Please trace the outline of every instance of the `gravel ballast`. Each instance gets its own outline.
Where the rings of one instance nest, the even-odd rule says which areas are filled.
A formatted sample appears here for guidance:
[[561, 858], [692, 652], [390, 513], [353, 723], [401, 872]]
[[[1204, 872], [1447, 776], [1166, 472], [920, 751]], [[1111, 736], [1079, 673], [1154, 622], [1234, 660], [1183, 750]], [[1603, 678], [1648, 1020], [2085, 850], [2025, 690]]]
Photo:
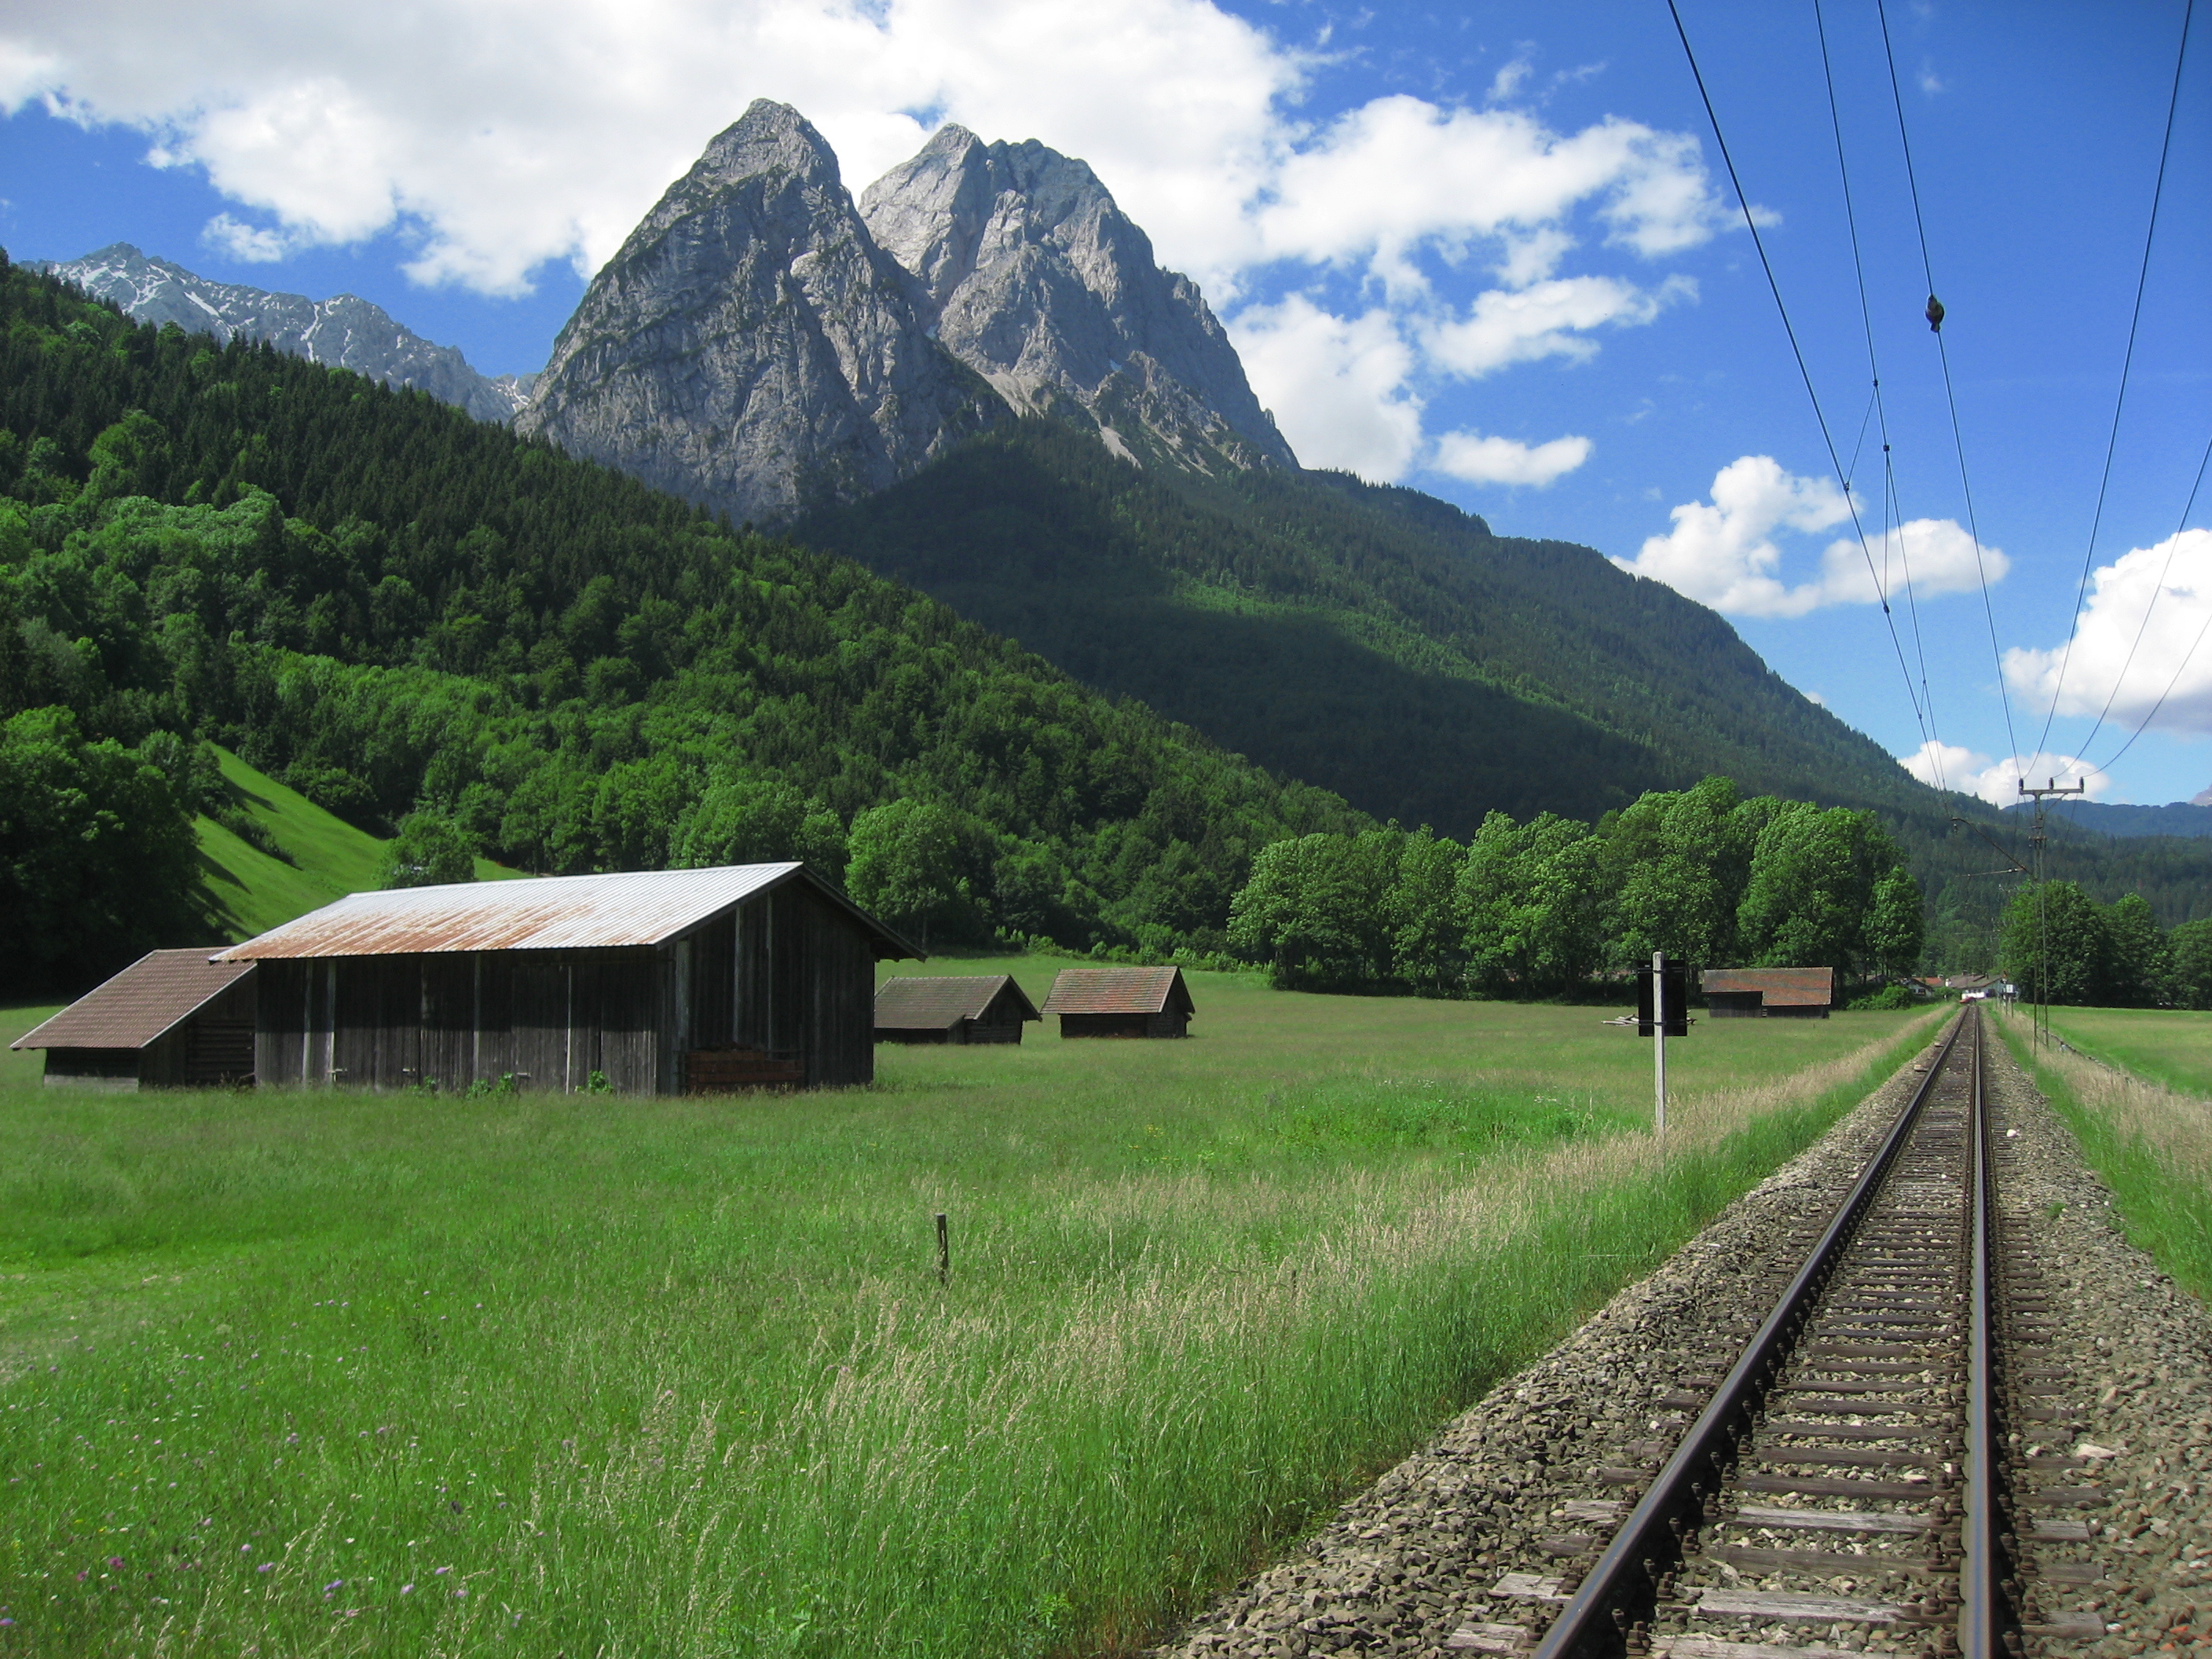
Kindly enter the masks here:
[[[1157, 1653], [1160, 1659], [1249, 1656], [1526, 1651], [1523, 1634], [1545, 1626], [1567, 1563], [1640, 1488], [1626, 1472], [1662, 1460], [1688, 1419], [1684, 1382], [1726, 1372], [1910, 1094], [1932, 1046], [1647, 1278], [1629, 1286], [1545, 1358], [1499, 1384], [1425, 1447], [1382, 1477], [1287, 1558], [1237, 1586]], [[2021, 1455], [2081, 1456], [2109, 1501], [2074, 1512], [2090, 1523], [2086, 1541], [2031, 1547], [2034, 1559], [2058, 1569], [2030, 1580], [2038, 1623], [2084, 1631], [2093, 1612], [2106, 1632], [2091, 1640], [2029, 1636], [2028, 1652], [2100, 1656], [2212, 1650], [2212, 1316], [2118, 1235], [2107, 1192], [2083, 1164], [2077, 1144], [1991, 1035], [1988, 1048], [2008, 1241], [2032, 1240], [2058, 1322], [2047, 1351], [2068, 1358], [2070, 1421], [2031, 1426]], [[1812, 1638], [1827, 1649], [1919, 1654], [1930, 1647], [1928, 1630], [1844, 1625]]]

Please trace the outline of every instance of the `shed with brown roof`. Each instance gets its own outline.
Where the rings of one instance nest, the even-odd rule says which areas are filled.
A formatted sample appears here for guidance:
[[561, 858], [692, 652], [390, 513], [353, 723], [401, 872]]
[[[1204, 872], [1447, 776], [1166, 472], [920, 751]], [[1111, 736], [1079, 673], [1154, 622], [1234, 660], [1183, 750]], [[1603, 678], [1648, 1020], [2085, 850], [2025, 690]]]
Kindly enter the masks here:
[[9, 1045], [15, 1049], [45, 1049], [45, 1083], [127, 1091], [164, 1086], [215, 1086], [254, 1080], [255, 969], [252, 963], [219, 963], [210, 960], [217, 946], [152, 951]]
[[1700, 980], [1711, 1018], [1797, 1017], [1826, 1018], [1833, 1000], [1833, 969], [1826, 967], [1812, 968], [1711, 969], [1705, 970]]
[[703, 1092], [757, 1085], [817, 1086], [865, 1083], [873, 1078], [872, 989], [877, 961], [921, 953], [799, 863], [472, 883], [355, 894], [223, 952], [222, 961], [261, 963], [256, 1059], [261, 1081], [464, 1089], [480, 1082], [538, 1091]]
[[1021, 1042], [1024, 1023], [1041, 1018], [1039, 1012], [1011, 975], [903, 976], [885, 980], [876, 991], [873, 1037], [877, 1042], [975, 1044]]
[[1061, 1037], [1184, 1037], [1194, 1007], [1181, 969], [1175, 967], [1114, 967], [1097, 969], [1066, 969], [1060, 972], [1041, 1012], [1060, 1018]]

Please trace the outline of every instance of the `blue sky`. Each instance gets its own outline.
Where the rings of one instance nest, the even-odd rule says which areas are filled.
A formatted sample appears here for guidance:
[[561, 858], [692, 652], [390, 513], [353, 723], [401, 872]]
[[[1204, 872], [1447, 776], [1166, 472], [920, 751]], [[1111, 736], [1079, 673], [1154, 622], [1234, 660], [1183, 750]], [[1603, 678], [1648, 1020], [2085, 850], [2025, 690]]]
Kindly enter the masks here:
[[[2057, 690], [2048, 750], [2104, 764], [2172, 682], [2147, 732], [2095, 785], [2105, 799], [2166, 801], [2212, 783], [2212, 489], [2175, 536], [2212, 420], [2212, 46], [2203, 18], [2186, 65], [2117, 456], [2094, 545], [2090, 540], [2180, 35], [2180, 5], [1889, 4], [1888, 17], [1950, 365], [1998, 650], [2009, 653], [2009, 737], [1935, 341], [1920, 316], [1928, 289], [1873, 0], [1823, 0], [1904, 535], [1890, 536], [1862, 318], [1813, 5], [1682, 3], [1688, 28], [1873, 544], [1895, 586], [1900, 546], [1919, 587], [1892, 593], [1903, 650], [1934, 717], [1917, 719], [1823, 443], [1663, 3], [1413, 7], [1138, 0], [1096, 14], [1036, 0], [887, 0], [870, 4], [546, 2], [528, 17], [471, 0], [429, 0], [398, 19], [216, 0], [187, 15], [134, 0], [24, 0], [0, 26], [1, 240], [15, 258], [66, 258], [125, 240], [213, 276], [315, 295], [358, 292], [491, 374], [537, 368], [593, 270], [663, 187], [755, 95], [792, 101], [823, 126], [856, 190], [949, 117], [991, 138], [1036, 138], [1090, 160], [1171, 264], [1199, 276], [1303, 459], [1412, 483], [1485, 514], [1500, 532], [1586, 542], [1721, 608], [1779, 673], [1905, 758], [1936, 737], [1945, 779], [2007, 793], [2006, 757], [2034, 750]], [[2086, 559], [2096, 579], [2061, 681]]]

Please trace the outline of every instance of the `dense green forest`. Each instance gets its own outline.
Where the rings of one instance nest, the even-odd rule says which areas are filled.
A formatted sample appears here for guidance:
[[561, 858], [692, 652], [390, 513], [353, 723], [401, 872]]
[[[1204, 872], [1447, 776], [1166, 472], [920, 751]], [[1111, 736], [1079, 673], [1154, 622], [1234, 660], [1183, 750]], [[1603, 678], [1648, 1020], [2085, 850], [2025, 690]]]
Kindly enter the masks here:
[[[1936, 951], [1947, 964], [1990, 966], [2008, 884], [1990, 878], [1991, 849], [1951, 823], [1962, 812], [2008, 841], [2019, 830], [1985, 804], [1923, 787], [1881, 749], [1777, 677], [1718, 615], [1575, 544], [1495, 537], [1485, 521], [1426, 495], [1328, 472], [1262, 471], [1223, 477], [1132, 466], [1073, 429], [1036, 419], [981, 439], [869, 501], [802, 522], [796, 533], [924, 590], [1104, 690], [1130, 695], [1278, 770], [1334, 790], [1371, 815], [1468, 839], [1492, 811], [1594, 821], [1652, 789], [1680, 789], [1711, 774], [1733, 777], [1746, 791], [1879, 811], [1929, 896]], [[2054, 857], [2104, 899], [2140, 891], [2168, 924], [2212, 913], [2212, 842], [2164, 837], [2127, 842], [2056, 824]]]
[[2212, 1009], [2212, 917], [2185, 922], [2168, 931], [2160, 928], [2148, 902], [2136, 894], [2101, 905], [2073, 881], [2052, 880], [2020, 888], [2008, 904], [2002, 922], [2000, 967], [2024, 998], [2074, 1006]]
[[1516, 997], [1570, 995], [1665, 952], [1695, 972], [1709, 964], [1831, 966], [1843, 986], [1911, 975], [1923, 945], [1922, 896], [1892, 840], [1872, 811], [1762, 797], [1742, 800], [1731, 781], [1712, 776], [1686, 792], [1652, 792], [1593, 825], [1547, 813], [1522, 824], [1503, 812], [1490, 814], [1468, 843], [1390, 826], [1351, 835], [1316, 833], [1266, 848], [1231, 906], [1231, 943], [1270, 966], [1277, 984], [1288, 988]]
[[807, 854], [942, 941], [1042, 933], [1067, 943], [1216, 949], [1253, 853], [1282, 836], [1369, 823], [1332, 794], [1267, 774], [1133, 702], [1104, 696], [931, 600], [840, 558], [720, 526], [681, 503], [431, 401], [247, 344], [137, 325], [44, 277], [0, 266], [0, 884], [18, 979], [81, 980], [188, 926], [189, 815], [214, 795], [202, 738], [221, 742], [344, 817], [385, 830], [418, 813], [453, 824], [470, 848], [518, 867], [552, 872]]

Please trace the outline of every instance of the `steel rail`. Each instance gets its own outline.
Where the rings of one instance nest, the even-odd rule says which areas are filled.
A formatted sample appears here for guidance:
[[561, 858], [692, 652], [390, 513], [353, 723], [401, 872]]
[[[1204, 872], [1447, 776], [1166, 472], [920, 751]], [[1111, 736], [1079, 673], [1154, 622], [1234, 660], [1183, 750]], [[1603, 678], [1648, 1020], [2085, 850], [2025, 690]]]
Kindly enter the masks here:
[[2003, 1659], [2006, 1635], [2014, 1630], [2012, 1604], [2003, 1588], [2008, 1571], [2000, 1425], [1996, 1419], [1996, 1350], [1993, 1275], [1996, 1255], [1996, 1211], [1984, 1064], [1983, 1022], [1978, 1008], [1974, 1018], [1970, 1141], [1973, 1170], [1973, 1216], [1966, 1415], [1966, 1477], [1961, 1528], [1961, 1562], [1957, 1638], [1963, 1659]]
[[1674, 1452], [1535, 1649], [1534, 1659], [1611, 1659], [1627, 1651], [1631, 1622], [1648, 1619], [1657, 1606], [1659, 1580], [1681, 1561], [1683, 1536], [1705, 1524], [1705, 1501], [1720, 1491], [1736, 1450], [1835, 1264], [1849, 1244], [1908, 1139], [1966, 1024], [1963, 1012], [1911, 1098], [1790, 1283]]

